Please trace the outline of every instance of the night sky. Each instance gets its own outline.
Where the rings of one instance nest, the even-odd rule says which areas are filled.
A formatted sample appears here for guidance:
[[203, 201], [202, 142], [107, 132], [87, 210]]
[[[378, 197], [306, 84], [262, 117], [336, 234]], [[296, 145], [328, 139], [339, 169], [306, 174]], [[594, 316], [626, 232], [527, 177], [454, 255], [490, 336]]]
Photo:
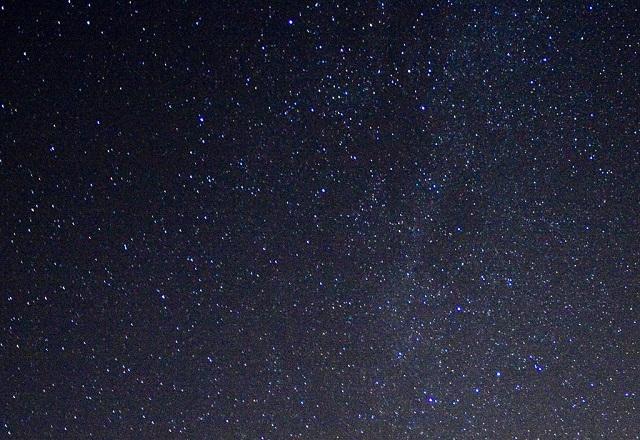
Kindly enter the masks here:
[[0, 1], [0, 437], [27, 439], [418, 439], [640, 438], [640, 5], [634, 2], [498, 2], [499, 6], [462, 1], [160, 2]]

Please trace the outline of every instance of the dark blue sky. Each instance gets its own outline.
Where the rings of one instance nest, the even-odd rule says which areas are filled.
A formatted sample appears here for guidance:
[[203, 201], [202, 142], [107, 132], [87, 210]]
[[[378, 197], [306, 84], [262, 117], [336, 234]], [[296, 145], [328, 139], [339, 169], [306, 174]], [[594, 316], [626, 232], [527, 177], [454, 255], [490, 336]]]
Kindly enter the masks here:
[[8, 438], [368, 439], [467, 438], [637, 438], [640, 433], [640, 223], [640, 15], [635, 2], [504, 2], [497, 6], [459, 1], [237, 2], [70, 2], [0, 2], [0, 281], [0, 432]]

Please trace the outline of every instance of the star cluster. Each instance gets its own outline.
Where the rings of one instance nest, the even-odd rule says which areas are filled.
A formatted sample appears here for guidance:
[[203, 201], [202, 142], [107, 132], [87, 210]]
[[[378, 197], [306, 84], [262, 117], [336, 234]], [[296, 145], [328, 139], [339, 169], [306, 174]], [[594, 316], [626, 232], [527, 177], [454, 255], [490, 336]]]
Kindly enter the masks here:
[[8, 438], [185, 438], [194, 439], [639, 438], [640, 428], [640, 12], [635, 2], [569, 2], [351, 1], [69, 2], [2, 2], [0, 60], [0, 232], [0, 360], [0, 433]]

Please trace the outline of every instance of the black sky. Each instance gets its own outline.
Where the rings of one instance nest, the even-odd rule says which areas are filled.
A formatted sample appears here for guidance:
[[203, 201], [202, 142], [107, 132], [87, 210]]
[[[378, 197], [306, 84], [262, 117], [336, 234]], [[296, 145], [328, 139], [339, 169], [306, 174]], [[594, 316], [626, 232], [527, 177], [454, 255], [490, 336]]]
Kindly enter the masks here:
[[0, 2], [0, 325], [0, 436], [24, 439], [65, 438], [311, 439], [640, 438], [640, 14], [637, 2], [465, 2], [459, 1], [237, 2], [70, 2]]

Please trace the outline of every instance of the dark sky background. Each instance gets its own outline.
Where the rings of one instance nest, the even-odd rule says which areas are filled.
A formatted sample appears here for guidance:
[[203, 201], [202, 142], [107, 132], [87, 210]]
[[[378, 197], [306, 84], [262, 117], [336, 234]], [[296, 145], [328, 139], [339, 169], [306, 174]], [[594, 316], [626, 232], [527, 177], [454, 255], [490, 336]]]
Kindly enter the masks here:
[[499, 6], [463, 1], [160, 2], [0, 1], [0, 364], [0, 437], [27, 439], [479, 439], [587, 438], [632, 439], [640, 437], [640, 17], [637, 2], [498, 2]]

